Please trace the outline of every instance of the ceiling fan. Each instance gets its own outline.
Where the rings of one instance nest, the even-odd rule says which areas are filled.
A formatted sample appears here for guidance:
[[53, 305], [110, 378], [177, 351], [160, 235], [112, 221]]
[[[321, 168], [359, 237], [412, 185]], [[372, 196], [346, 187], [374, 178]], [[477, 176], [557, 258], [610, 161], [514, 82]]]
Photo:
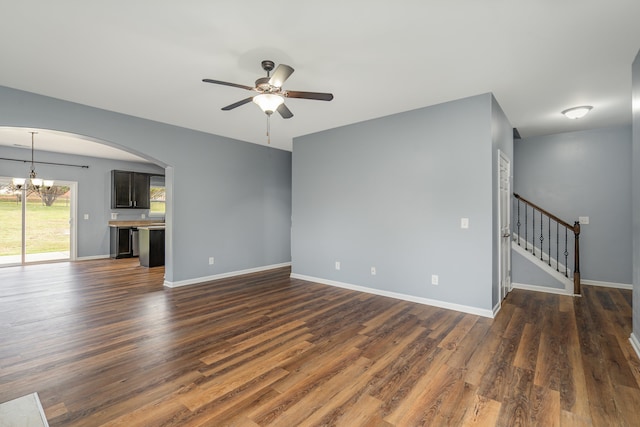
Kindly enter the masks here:
[[276, 110], [285, 119], [293, 118], [293, 114], [284, 103], [284, 98], [293, 98], [330, 101], [334, 98], [331, 93], [308, 92], [285, 90], [281, 87], [295, 70], [291, 67], [282, 63], [275, 68], [275, 62], [268, 60], [264, 60], [261, 64], [263, 69], [267, 72], [267, 76], [259, 78], [255, 81], [254, 87], [211, 79], [203, 79], [203, 82], [212, 83], [240, 88], [259, 93], [229, 105], [222, 108], [223, 111], [228, 111], [253, 101], [269, 116]]

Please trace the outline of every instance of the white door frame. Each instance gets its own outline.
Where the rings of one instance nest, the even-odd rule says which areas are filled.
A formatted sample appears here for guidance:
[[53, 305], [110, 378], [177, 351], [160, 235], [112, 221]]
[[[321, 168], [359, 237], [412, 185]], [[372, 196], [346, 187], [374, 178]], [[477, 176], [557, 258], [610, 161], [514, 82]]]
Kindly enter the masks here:
[[70, 202], [70, 240], [70, 261], [77, 261], [77, 228], [78, 224], [77, 217], [77, 210], [78, 182], [70, 181], [65, 183], [69, 185], [71, 193]]
[[498, 234], [498, 246], [499, 250], [498, 259], [499, 285], [499, 301], [501, 302], [511, 290], [511, 226], [510, 222], [511, 216], [511, 162], [504, 152], [498, 149]]

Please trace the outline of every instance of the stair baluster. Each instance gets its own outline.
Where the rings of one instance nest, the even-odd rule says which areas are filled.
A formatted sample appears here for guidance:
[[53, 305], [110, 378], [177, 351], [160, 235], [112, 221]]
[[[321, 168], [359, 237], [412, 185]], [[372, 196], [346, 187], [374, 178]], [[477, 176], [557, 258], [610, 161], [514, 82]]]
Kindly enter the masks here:
[[[572, 225], [529, 201], [514, 193], [517, 204], [517, 220], [516, 224], [517, 228], [517, 241], [519, 246], [521, 246], [521, 208], [520, 204], [524, 203], [524, 232], [525, 250], [529, 252], [536, 258], [536, 236], [540, 243], [539, 247], [540, 253], [539, 257], [541, 261], [545, 262], [544, 257], [548, 257], [546, 264], [553, 269], [552, 258], [552, 220], [556, 223], [555, 243], [556, 249], [556, 271], [560, 273], [560, 227], [564, 228], [564, 270], [565, 277], [569, 277], [568, 270], [569, 247], [568, 240], [568, 231], [571, 230], [574, 235], [574, 265], [573, 272], [574, 294], [580, 294], [580, 274], [579, 245], [580, 225], [577, 220]], [[536, 227], [536, 213], [539, 213], [540, 217], [539, 236], [537, 236]], [[531, 232], [532, 238], [529, 243], [529, 208], [531, 208]], [[547, 250], [545, 255], [544, 245], [545, 233], [547, 242]], [[547, 220], [547, 229], [546, 234], [544, 229], [545, 221], [545, 216]], [[530, 250], [528, 246], [530, 242], [532, 246]]]
[[548, 260], [548, 265], [551, 266], [551, 219], [552, 218], [548, 217], [548, 255], [549, 253]]

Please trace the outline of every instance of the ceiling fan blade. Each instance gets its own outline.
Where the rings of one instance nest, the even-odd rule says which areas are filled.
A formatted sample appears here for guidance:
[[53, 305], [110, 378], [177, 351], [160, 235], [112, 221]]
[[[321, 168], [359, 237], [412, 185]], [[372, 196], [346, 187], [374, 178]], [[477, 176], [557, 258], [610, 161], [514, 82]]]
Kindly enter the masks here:
[[291, 67], [284, 64], [280, 64], [275, 70], [269, 81], [269, 84], [276, 87], [282, 87], [283, 84], [295, 70]]
[[297, 91], [286, 91], [284, 96], [291, 98], [295, 98], [308, 99], [317, 100], [330, 101], [333, 99], [333, 95], [330, 93], [307, 92]]
[[294, 116], [293, 115], [293, 114], [283, 102], [277, 109], [278, 113], [282, 116], [283, 119], [288, 119]]
[[204, 82], [222, 85], [230, 86], [248, 90], [254, 90], [254, 88], [249, 86], [238, 84], [227, 82], [210, 79], [203, 79], [202, 81]]
[[227, 111], [231, 110], [238, 107], [250, 102], [253, 100], [253, 97], [250, 97], [229, 105], [222, 108], [222, 110]]

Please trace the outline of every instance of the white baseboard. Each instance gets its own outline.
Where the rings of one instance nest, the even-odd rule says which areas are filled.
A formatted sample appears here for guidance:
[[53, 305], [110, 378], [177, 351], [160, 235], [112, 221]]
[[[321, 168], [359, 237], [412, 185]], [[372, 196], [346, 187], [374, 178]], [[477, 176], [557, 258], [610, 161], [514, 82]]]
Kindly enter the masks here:
[[633, 285], [631, 284], [608, 282], [597, 281], [581, 279], [581, 285], [594, 286], [623, 289], [633, 290]]
[[631, 344], [639, 359], [640, 359], [640, 342], [634, 333], [631, 333], [630, 337], [629, 339]]
[[474, 307], [420, 297], [393, 292], [370, 288], [362, 286], [303, 275], [292, 273], [291, 278], [303, 280], [326, 285], [338, 287], [365, 293], [377, 295], [408, 301], [441, 308], [453, 310], [466, 313], [491, 318], [495, 317], [493, 311]]
[[543, 292], [555, 294], [572, 296], [573, 292], [560, 288], [554, 288], [541, 286], [537, 285], [533, 285], [517, 283], [512, 283], [512, 288], [539, 292]]
[[285, 263], [277, 264], [236, 271], [214, 275], [195, 278], [176, 282], [164, 281], [164, 286], [171, 288], [173, 288], [191, 285], [200, 284], [207, 282], [253, 273], [275, 269], [285, 267], [291, 266], [291, 262], [287, 262]]
[[89, 256], [77, 257], [76, 260], [77, 261], [98, 260], [99, 259], [106, 259], [110, 257], [110, 255], [97, 255], [93, 256]]

